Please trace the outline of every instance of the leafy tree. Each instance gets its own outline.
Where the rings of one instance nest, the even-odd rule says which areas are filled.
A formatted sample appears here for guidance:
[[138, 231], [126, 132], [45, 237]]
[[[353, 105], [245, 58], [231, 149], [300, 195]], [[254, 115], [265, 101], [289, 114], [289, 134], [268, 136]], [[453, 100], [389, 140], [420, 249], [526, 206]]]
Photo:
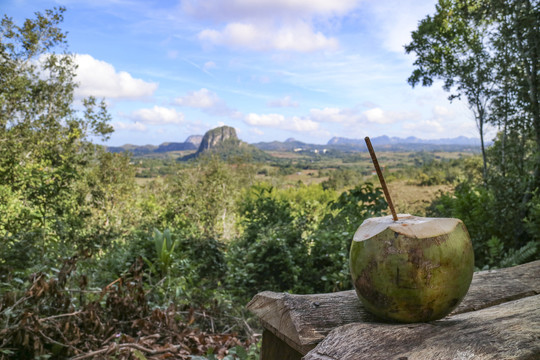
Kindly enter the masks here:
[[186, 234], [218, 239], [230, 239], [235, 233], [234, 225], [235, 221], [236, 200], [239, 194], [239, 190], [243, 185], [251, 182], [253, 170], [249, 165], [239, 165], [233, 172], [233, 166], [222, 161], [216, 156], [206, 157], [202, 156], [192, 167], [181, 170], [173, 177], [166, 178], [164, 192], [166, 192], [164, 210], [162, 218], [163, 223], [183, 230]]
[[92, 98], [82, 99], [82, 110], [78, 110], [74, 101], [76, 67], [73, 57], [67, 53], [66, 36], [58, 26], [63, 20], [64, 7], [36, 14], [35, 19], [27, 19], [22, 26], [17, 26], [9, 17], [4, 16], [0, 24], [0, 182], [0, 196], [2, 200], [0, 221], [1, 253], [0, 265], [12, 264], [22, 267], [35, 256], [42, 256], [46, 254], [67, 255], [75, 248], [87, 248], [99, 239], [82, 230], [84, 219], [91, 215], [85, 194], [76, 193], [78, 186], [84, 179], [84, 169], [91, 164], [97, 149], [89, 140], [93, 136], [107, 138], [112, 131], [105, 105]]
[[369, 217], [380, 215], [386, 207], [381, 190], [375, 188], [370, 184], [363, 184], [343, 193], [338, 197], [330, 196], [334, 191], [324, 190], [318, 185], [305, 186], [294, 189], [280, 190], [265, 184], [260, 184], [252, 187], [244, 198], [240, 207], [242, 215], [241, 224], [244, 229], [242, 236], [232, 243], [227, 254], [229, 268], [228, 283], [232, 291], [240, 297], [248, 298], [260, 290], [289, 291], [305, 293], [337, 291], [351, 288], [348, 258], [350, 246], [354, 233], [363, 220]]
[[[437, 208], [443, 212], [450, 209], [466, 219], [473, 238], [477, 240], [476, 249], [497, 248], [499, 244], [509, 251], [515, 251], [529, 247], [525, 254], [536, 248], [529, 243], [536, 241], [536, 236], [530, 230], [530, 221], [535, 208], [533, 199], [540, 188], [540, 9], [536, 1], [524, 0], [509, 1], [465, 0], [439, 0], [434, 16], [426, 17], [413, 34], [413, 41], [406, 47], [406, 51], [416, 53], [415, 69], [408, 81], [414, 86], [419, 83], [431, 85], [434, 79], [443, 79], [445, 89], [457, 91], [450, 98], [464, 96], [475, 113], [481, 136], [484, 123], [489, 122], [498, 127], [499, 131], [492, 147], [483, 150], [484, 174], [483, 178], [486, 189], [482, 190], [473, 184], [456, 191], [455, 197], [443, 197]], [[500, 257], [477, 253], [478, 263], [492, 266]], [[473, 194], [483, 194], [488, 201], [466, 209], [460, 205], [477, 198]], [[486, 224], [481, 220], [483, 211], [498, 219], [496, 223]]]
[[431, 86], [436, 79], [443, 80], [443, 89], [454, 92], [449, 96], [449, 100], [463, 97], [467, 100], [469, 108], [473, 111], [480, 135], [483, 160], [483, 177], [487, 179], [487, 163], [484, 139], [485, 126], [489, 117], [488, 109], [493, 93], [493, 85], [492, 76], [493, 60], [488, 47], [485, 46], [487, 33], [490, 21], [483, 16], [482, 1], [468, 0], [440, 0], [436, 6], [436, 13], [432, 16], [428, 16], [420, 22], [418, 29], [412, 33], [412, 42], [405, 47], [407, 53], [415, 53], [417, 57], [414, 63], [416, 67], [408, 81], [413, 87], [420, 83], [424, 86]]
[[[502, 133], [500, 140], [501, 144], [500, 160], [498, 165], [503, 176], [512, 176], [513, 172], [508, 170], [512, 168], [512, 162], [517, 161], [521, 169], [526, 171], [518, 173], [526, 187], [524, 193], [523, 204], [532, 198], [534, 190], [540, 188], [540, 39], [540, 8], [537, 2], [526, 0], [519, 0], [511, 2], [497, 0], [489, 3], [486, 7], [489, 15], [495, 22], [491, 36], [492, 51], [498, 56], [495, 69], [497, 84], [497, 94], [494, 105], [492, 121], [500, 126]], [[528, 144], [529, 139], [533, 143], [532, 154]], [[530, 169], [526, 169], [528, 163], [530, 163]]]
[[329, 178], [322, 183], [323, 189], [330, 189], [339, 190], [356, 182], [360, 175], [357, 171], [352, 170], [354, 169], [343, 168], [339, 168], [332, 172], [331, 171]]

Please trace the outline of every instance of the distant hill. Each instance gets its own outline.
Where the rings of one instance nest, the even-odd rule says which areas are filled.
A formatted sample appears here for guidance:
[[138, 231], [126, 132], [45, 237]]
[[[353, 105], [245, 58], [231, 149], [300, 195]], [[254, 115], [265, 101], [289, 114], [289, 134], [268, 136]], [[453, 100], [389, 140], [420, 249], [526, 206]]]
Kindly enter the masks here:
[[202, 135], [192, 135], [187, 138], [185, 142], [169, 142], [163, 143], [157, 146], [153, 145], [143, 145], [143, 146], [128, 144], [121, 146], [111, 147], [107, 147], [107, 151], [115, 153], [124, 152], [129, 152], [135, 156], [140, 156], [152, 154], [157, 154], [176, 151], [197, 150], [199, 147], [203, 137]]
[[158, 146], [152, 145], [145, 145], [141, 146], [137, 145], [127, 144], [126, 145], [113, 147], [106, 147], [107, 151], [114, 153], [129, 152], [133, 154], [135, 156], [140, 156], [153, 153], [154, 151], [158, 149]]
[[198, 149], [196, 154], [201, 154], [212, 150], [218, 148], [222, 148], [226, 143], [230, 148], [239, 147], [240, 141], [237, 136], [236, 130], [232, 127], [226, 126], [221, 127], [215, 128], [206, 132], [201, 141]]
[[[238, 139], [235, 128], [225, 126], [210, 130], [204, 135], [191, 135], [183, 142], [171, 142], [163, 143], [158, 146], [152, 145], [139, 146], [128, 144], [117, 147], [108, 147], [107, 150], [111, 152], [129, 152], [136, 156], [155, 155], [176, 151], [197, 151], [190, 156], [185, 159], [193, 158], [209, 151], [216, 153], [220, 153], [222, 157], [227, 158], [233, 156], [250, 157], [257, 161], [263, 161], [269, 157], [264, 151], [277, 151], [288, 152], [309, 151], [338, 150], [347, 152], [352, 151], [367, 151], [364, 139], [355, 139], [340, 137], [334, 137], [325, 144], [309, 144], [290, 138], [284, 141], [261, 142], [250, 145]], [[479, 151], [480, 145], [479, 139], [465, 137], [447, 138], [426, 140], [411, 136], [406, 138], [383, 136], [370, 138], [378, 151]]]
[[194, 145], [197, 149], [199, 147], [201, 142], [203, 138], [203, 135], [190, 135], [185, 141], [185, 143], [190, 143]]
[[157, 153], [162, 153], [166, 152], [175, 151], [196, 150], [198, 148], [192, 143], [185, 142], [183, 143], [179, 143], [171, 142], [169, 143], [163, 143], [157, 147], [159, 148], [153, 151]]
[[[382, 136], [370, 138], [373, 145], [378, 149], [384, 151], [478, 151], [480, 147], [480, 143], [479, 139], [461, 136], [454, 138], [428, 139], [421, 139], [413, 136], [405, 138], [391, 137], [384, 135]], [[327, 146], [336, 149], [354, 151], [367, 151], [364, 139], [354, 139], [339, 137], [334, 137], [328, 141]]]
[[255, 161], [265, 161], [271, 159], [272, 157], [259, 149], [238, 139], [236, 131], [233, 127], [223, 126], [208, 131], [202, 138], [197, 152], [180, 158], [178, 160], [183, 161], [190, 160], [205, 155], [210, 155], [215, 154], [225, 160], [229, 159], [238, 158]]
[[305, 149], [311, 149], [321, 147], [321, 145], [317, 145], [307, 144], [296, 140], [291, 138], [283, 142], [278, 141], [266, 142], [262, 142], [251, 144], [259, 149], [266, 151], [293, 151], [300, 148]]
[[[401, 144], [421, 144], [444, 145], [453, 145], [476, 146], [480, 145], [479, 139], [461, 136], [454, 138], [430, 139], [432, 140], [421, 139], [413, 136], [405, 138], [391, 137], [384, 135], [378, 137], [370, 138], [372, 144], [386, 145]], [[364, 145], [365, 143], [364, 139], [354, 139], [339, 137], [334, 137], [328, 141], [327, 145]]]
[[[395, 137], [382, 136], [371, 138], [371, 141], [378, 150], [387, 151], [475, 151], [479, 150], [480, 143], [478, 139], [464, 137], [430, 140], [419, 139], [415, 137], [401, 138]], [[354, 139], [339, 137], [334, 137], [328, 141], [327, 145], [313, 144], [309, 144], [290, 138], [283, 142], [278, 141], [253, 143], [253, 145], [258, 148], [265, 151], [311, 151], [316, 150], [320, 151], [325, 150], [356, 151], [367, 151], [364, 139]]]

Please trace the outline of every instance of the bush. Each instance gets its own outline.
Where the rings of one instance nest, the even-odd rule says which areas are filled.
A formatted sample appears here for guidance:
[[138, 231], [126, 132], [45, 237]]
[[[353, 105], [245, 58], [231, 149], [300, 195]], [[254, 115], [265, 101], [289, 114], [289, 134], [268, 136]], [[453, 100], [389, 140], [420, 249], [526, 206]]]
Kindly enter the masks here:
[[331, 191], [322, 189], [318, 186], [303, 186], [293, 190], [278, 190], [265, 184], [254, 186], [242, 204], [243, 214], [241, 224], [244, 228], [243, 235], [231, 244], [227, 253], [229, 272], [227, 283], [236, 295], [246, 300], [261, 290], [286, 291], [301, 293], [328, 292], [351, 288], [348, 260], [349, 248], [355, 231], [365, 218], [379, 215], [386, 207], [381, 191], [370, 184], [364, 184], [341, 194], [337, 199], [331, 200]]
[[[510, 264], [520, 264], [538, 255], [537, 246], [538, 238], [536, 234], [537, 224], [536, 217], [523, 218], [524, 212], [518, 199], [513, 199], [511, 194], [516, 194], [512, 189], [511, 183], [506, 187], [494, 190], [482, 185], [473, 185], [466, 182], [457, 186], [453, 194], [447, 193], [443, 194], [431, 204], [427, 212], [428, 216], [453, 217], [461, 219], [465, 224], [470, 234], [475, 256], [475, 266], [479, 269], [501, 267]], [[535, 234], [532, 239], [520, 230], [526, 225], [530, 233]], [[529, 205], [536, 209], [534, 203]]]

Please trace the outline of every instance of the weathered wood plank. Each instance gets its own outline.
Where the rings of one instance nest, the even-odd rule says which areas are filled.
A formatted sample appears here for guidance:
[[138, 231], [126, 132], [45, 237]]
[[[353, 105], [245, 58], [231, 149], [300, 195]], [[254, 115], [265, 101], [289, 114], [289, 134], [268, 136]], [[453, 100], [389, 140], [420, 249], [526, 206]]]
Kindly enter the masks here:
[[301, 360], [303, 354], [301, 354], [290, 346], [285, 343], [280, 339], [276, 337], [273, 333], [265, 329], [263, 333], [263, 339], [260, 357], [262, 359], [269, 359], [292, 360]]
[[474, 274], [470, 289], [462, 302], [451, 314], [455, 314], [478, 310], [505, 302], [537, 294], [540, 294], [540, 261], [536, 261], [513, 267], [488, 271], [481, 271]]
[[[368, 323], [375, 323], [379, 321], [364, 310], [355, 293], [351, 290], [337, 293], [309, 295], [295, 295], [283, 293], [263, 292], [256, 295], [248, 305], [248, 309], [258, 316], [262, 321], [264, 327], [268, 329], [299, 352], [305, 354], [324, 338], [334, 328], [347, 324], [359, 322]], [[452, 314], [478, 310], [498, 304], [540, 293], [540, 260], [530, 263], [510, 268], [475, 273], [468, 293], [464, 300]]]
[[345, 325], [335, 329], [313, 350], [306, 355], [302, 360], [354, 360], [401, 359], [405, 360], [436, 359], [471, 359], [480, 360], [521, 359], [540, 359], [540, 294], [476, 311], [450, 316], [445, 319], [428, 323], [410, 324], [373, 324], [357, 323]]

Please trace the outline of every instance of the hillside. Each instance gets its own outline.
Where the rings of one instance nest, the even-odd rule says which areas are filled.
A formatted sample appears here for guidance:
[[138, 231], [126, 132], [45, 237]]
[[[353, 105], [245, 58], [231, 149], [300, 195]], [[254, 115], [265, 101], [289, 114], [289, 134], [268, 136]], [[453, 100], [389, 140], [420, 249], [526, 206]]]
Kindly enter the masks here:
[[114, 153], [128, 152], [135, 156], [142, 156], [156, 154], [161, 154], [169, 152], [197, 150], [199, 147], [203, 137], [202, 135], [191, 135], [183, 142], [166, 142], [159, 145], [138, 145], [126, 144], [122, 146], [111, 146], [107, 147], [107, 151]]
[[[479, 146], [479, 139], [461, 136], [454, 138], [428, 139], [422, 139], [412, 136], [406, 138], [390, 137], [385, 135], [371, 138], [372, 145], [398, 145], [412, 144], [447, 145], [477, 146]], [[339, 137], [334, 137], [328, 141], [327, 145], [339, 145], [364, 146], [364, 139], [354, 139]]]
[[[178, 151], [196, 151], [197, 156], [207, 151], [220, 152], [224, 157], [237, 156], [246, 156], [255, 159], [267, 159], [266, 151], [290, 152], [307, 151], [339, 150], [346, 152], [362, 152], [367, 151], [364, 139], [357, 139], [338, 137], [333, 137], [325, 144], [309, 144], [290, 138], [284, 141], [258, 142], [250, 145], [238, 139], [235, 128], [224, 126], [209, 131], [204, 135], [191, 135], [183, 142], [168, 142], [157, 145], [148, 145], [140, 146], [128, 144], [121, 146], [106, 148], [111, 152], [129, 152], [136, 156], [141, 156]], [[422, 151], [445, 151], [452, 152], [459, 151], [476, 152], [480, 150], [479, 140], [462, 136], [454, 138], [430, 139], [422, 139], [415, 137], [400, 138], [384, 136], [370, 138], [372, 142], [376, 147], [378, 151], [395, 151], [399, 152]], [[187, 159], [193, 158], [194, 154], [190, 154]]]
[[[463, 137], [427, 140], [414, 137], [403, 138], [391, 137], [384, 135], [371, 138], [372, 143], [376, 146], [378, 151], [394, 151], [399, 152], [422, 151], [446, 151], [451, 152], [458, 151], [479, 152], [480, 146], [478, 139]], [[252, 144], [263, 151], [307, 151], [316, 150], [320, 151], [325, 150], [338, 150], [346, 152], [363, 152], [367, 151], [364, 139], [355, 139], [339, 137], [334, 137], [325, 144], [310, 144], [301, 142], [294, 139], [288, 139], [284, 142], [277, 141], [269, 142], [261, 142]]]
[[240, 158], [246, 161], [265, 161], [271, 159], [272, 157], [259, 149], [238, 139], [236, 131], [233, 127], [223, 126], [208, 131], [202, 138], [197, 152], [178, 158], [179, 161], [185, 161], [197, 158], [201, 156], [211, 155], [215, 154], [224, 160], [228, 160], [236, 158]]

